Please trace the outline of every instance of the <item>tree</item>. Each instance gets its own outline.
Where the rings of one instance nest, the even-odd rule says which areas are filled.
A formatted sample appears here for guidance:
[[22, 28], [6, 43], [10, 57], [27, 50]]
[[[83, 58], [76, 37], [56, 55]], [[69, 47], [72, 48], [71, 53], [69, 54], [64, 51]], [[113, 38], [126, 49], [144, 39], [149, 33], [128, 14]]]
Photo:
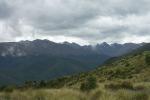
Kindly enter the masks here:
[[92, 77], [88, 77], [86, 81], [81, 84], [80, 89], [80, 90], [85, 91], [89, 91], [96, 88], [97, 87], [97, 83], [96, 78], [91, 76]]
[[46, 83], [44, 80], [41, 80], [39, 84], [40, 89], [41, 88], [46, 87], [47, 84]]

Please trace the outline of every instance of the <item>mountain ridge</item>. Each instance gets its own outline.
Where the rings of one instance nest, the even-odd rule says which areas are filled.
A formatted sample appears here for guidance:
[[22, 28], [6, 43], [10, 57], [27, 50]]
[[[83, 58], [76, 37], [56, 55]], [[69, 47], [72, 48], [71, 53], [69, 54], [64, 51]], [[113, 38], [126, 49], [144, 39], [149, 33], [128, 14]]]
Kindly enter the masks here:
[[[1, 74], [0, 79], [0, 83], [3, 84], [13, 84], [15, 83], [20, 84], [27, 80], [42, 80], [53, 79], [58, 78], [65, 75], [70, 75], [88, 71], [95, 69], [97, 66], [102, 64], [108, 59], [112, 56], [105, 54], [104, 54], [100, 51], [93, 49], [93, 47], [89, 45], [85, 46], [81, 46], [75, 43], [66, 43], [68, 42], [62, 43], [58, 43], [52, 42], [48, 40], [35, 40], [33, 41], [28, 41], [14, 42], [0, 43], [0, 72]], [[135, 43], [133, 47], [134, 48], [129, 48], [128, 51], [131, 51], [136, 48]], [[113, 46], [113, 48], [115, 47], [117, 46]], [[111, 45], [108, 46], [111, 47]], [[124, 48], [123, 45], [122, 48]]]
[[[82, 46], [76, 43], [62, 42], [64, 43], [57, 43], [47, 40], [42, 40], [38, 39], [33, 41], [29, 41], [11, 42], [1, 42], [0, 45], [0, 52], [1, 56], [8, 56], [6, 55], [19, 56], [31, 55], [35, 53], [37, 54], [35, 55], [45, 54], [49, 54], [53, 55], [54, 51], [56, 55], [70, 55], [79, 54], [77, 55], [86, 54], [94, 53], [97, 54], [104, 54], [110, 56], [119, 56], [123, 54], [128, 53], [128, 51], [131, 51], [138, 48], [144, 44], [127, 43], [123, 44], [113, 43], [115, 44], [109, 44], [105, 42], [100, 44], [94, 45], [96, 46], [90, 45], [86, 45]], [[84, 51], [82, 52], [80, 54], [80, 51]], [[45, 51], [42, 51], [43, 50]]]

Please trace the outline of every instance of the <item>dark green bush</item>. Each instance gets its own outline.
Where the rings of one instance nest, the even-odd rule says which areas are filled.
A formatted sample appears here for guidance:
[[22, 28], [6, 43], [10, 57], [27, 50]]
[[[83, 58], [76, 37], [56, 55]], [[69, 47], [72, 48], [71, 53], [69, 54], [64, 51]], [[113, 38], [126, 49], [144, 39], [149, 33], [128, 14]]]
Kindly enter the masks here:
[[15, 86], [9, 85], [11, 86], [2, 86], [0, 87], [0, 91], [5, 92], [13, 92], [14, 89], [16, 89], [16, 86]]
[[97, 82], [95, 77], [91, 77], [87, 78], [87, 80], [81, 84], [80, 89], [80, 90], [85, 91], [89, 91], [96, 88], [97, 86]]
[[8, 86], [6, 87], [5, 87], [3, 91], [6, 92], [13, 92], [15, 88], [14, 86]]
[[145, 60], [148, 65], [150, 65], [150, 55], [148, 54], [145, 56]]
[[137, 85], [139, 86], [135, 86], [134, 89], [138, 91], [145, 90], [147, 88], [142, 85]]
[[43, 80], [41, 80], [39, 84], [39, 88], [47, 87], [45, 86], [47, 85], [46, 82]]
[[90, 100], [99, 100], [102, 94], [102, 91], [99, 90], [95, 92], [92, 96]]
[[121, 92], [117, 94], [117, 100], [149, 100], [149, 95], [147, 93], [143, 92], [134, 92], [128, 93], [130, 92], [126, 93]]
[[107, 84], [106, 83], [105, 88], [114, 90], [123, 89], [134, 89], [133, 85], [132, 84], [132, 83], [124, 81], [125, 82], [117, 83], [113, 83]]
[[148, 94], [144, 93], [145, 92], [141, 92], [136, 94], [135, 95], [133, 98], [133, 100], [149, 100], [149, 98]]
[[7, 87], [5, 86], [0, 86], [0, 91], [5, 91], [3, 90]]
[[24, 87], [29, 88], [34, 87], [34, 81], [25, 81], [24, 86]]

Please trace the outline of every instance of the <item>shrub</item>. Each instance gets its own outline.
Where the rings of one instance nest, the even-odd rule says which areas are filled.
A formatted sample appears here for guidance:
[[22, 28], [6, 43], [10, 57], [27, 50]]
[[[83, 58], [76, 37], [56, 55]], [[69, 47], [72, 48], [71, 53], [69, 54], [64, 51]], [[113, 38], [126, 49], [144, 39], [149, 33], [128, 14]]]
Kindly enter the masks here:
[[131, 65], [128, 63], [126, 63], [125, 66], [128, 67]]
[[46, 82], [43, 80], [41, 80], [39, 84], [39, 88], [47, 87], [45, 86], [47, 85]]
[[99, 91], [95, 91], [95, 92], [92, 96], [90, 100], [99, 100], [100, 96], [101, 98], [102, 92], [103, 91], [97, 90]]
[[9, 85], [11, 86], [1, 86], [0, 89], [0, 93], [1, 91], [4, 92], [2, 91], [7, 92], [13, 92], [14, 89], [16, 89], [16, 86]]
[[150, 55], [147, 54], [145, 57], [145, 60], [148, 65], [150, 65]]
[[28, 88], [34, 87], [34, 82], [32, 81], [25, 81], [24, 85], [27, 89]]
[[97, 82], [95, 77], [89, 77], [86, 81], [81, 84], [80, 89], [83, 91], [89, 91], [96, 88], [97, 86]]
[[16, 88], [13, 86], [6, 86], [3, 91], [8, 92], [14, 92], [12, 91]]
[[135, 86], [134, 89], [138, 91], [147, 89], [143, 86], [141, 85], [137, 85], [139, 86]]
[[122, 82], [120, 86], [123, 88], [128, 89], [133, 89], [133, 84], [131, 82], [125, 81], [123, 82]]
[[132, 83], [124, 81], [125, 82], [117, 83], [113, 83], [107, 84], [106, 83], [105, 88], [114, 90], [123, 89], [134, 89]]
[[131, 92], [124, 90], [122, 90], [118, 92], [116, 96], [117, 98], [117, 100], [149, 100], [149, 97], [147, 93], [143, 92], [139, 92], [131, 91], [133, 92], [129, 91]]
[[135, 94], [133, 98], [133, 100], [148, 100], [149, 98], [148, 94], [144, 93], [145, 92], [141, 92], [136, 94]]
[[7, 87], [5, 86], [1, 86], [0, 89], [0, 91], [5, 91], [3, 90]]

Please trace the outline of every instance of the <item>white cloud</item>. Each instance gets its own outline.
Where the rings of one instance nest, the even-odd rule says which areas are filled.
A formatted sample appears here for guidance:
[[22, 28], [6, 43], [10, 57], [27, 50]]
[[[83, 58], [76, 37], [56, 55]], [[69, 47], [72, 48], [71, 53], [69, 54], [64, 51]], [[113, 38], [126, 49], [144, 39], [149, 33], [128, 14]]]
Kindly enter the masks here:
[[149, 30], [150, 24], [150, 1], [148, 0], [90, 0], [12, 0], [14, 1], [8, 0], [0, 0], [0, 41], [15, 41], [27, 39], [32, 40], [38, 38], [42, 39], [45, 38], [57, 42], [67, 41], [80, 43], [81, 44], [93, 44], [105, 41], [110, 43], [115, 42], [121, 42], [119, 43], [126, 42], [150, 42], [149, 38], [150, 34], [150, 28]]

